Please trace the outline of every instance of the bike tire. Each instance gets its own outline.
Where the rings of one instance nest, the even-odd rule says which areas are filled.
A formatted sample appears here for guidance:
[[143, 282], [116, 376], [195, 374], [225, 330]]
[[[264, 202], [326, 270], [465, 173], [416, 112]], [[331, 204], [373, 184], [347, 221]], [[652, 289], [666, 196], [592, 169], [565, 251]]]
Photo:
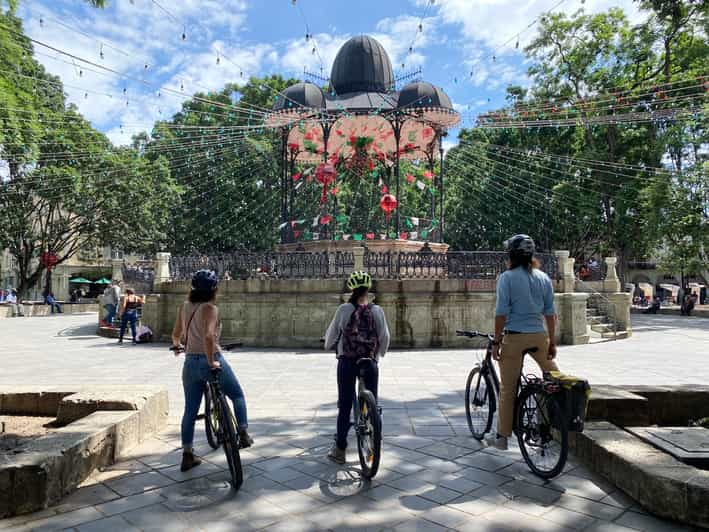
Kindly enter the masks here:
[[362, 434], [359, 426], [357, 428], [357, 441], [359, 458], [363, 477], [369, 479], [373, 478], [376, 474], [379, 467], [381, 456], [381, 445], [382, 437], [381, 432], [382, 426], [381, 419], [374, 396], [371, 391], [365, 390], [359, 396], [358, 400], [360, 412], [360, 419], [367, 426], [367, 430], [371, 430], [371, 440], [367, 441], [368, 434]]
[[[465, 404], [466, 416], [470, 432], [478, 440], [482, 440], [487, 433], [491, 431], [496, 402], [492, 381], [488, 373], [482, 374], [480, 366], [476, 366], [471, 371], [468, 376], [466, 383], [465, 398]], [[473, 418], [473, 412], [471, 409], [473, 398], [472, 396], [475, 392], [477, 384], [476, 377], [481, 380], [481, 384], [484, 383], [485, 389], [482, 404], [478, 407], [483, 408], [487, 404], [487, 413], [476, 419]], [[478, 394], [481, 393], [478, 387]], [[482, 423], [475, 423], [479, 421]]]
[[218, 428], [219, 413], [215, 403], [214, 403], [211, 390], [208, 385], [205, 389], [204, 399], [205, 398], [204, 416], [205, 422], [205, 431], [208, 443], [212, 449], [216, 450], [219, 446], [219, 426]]
[[236, 427], [236, 422], [232, 413], [224, 396], [219, 397], [220, 413], [220, 422], [222, 429], [222, 444], [227, 460], [229, 470], [231, 476], [232, 486], [235, 491], [239, 489], [243, 482], [243, 472], [239, 450], [239, 440]]
[[[551, 394], [546, 393], [535, 386], [526, 386], [520, 391], [515, 408], [516, 433], [521, 453], [530, 470], [536, 475], [545, 480], [558, 476], [564, 469], [568, 456], [568, 426], [564, 417], [562, 407], [558, 400]], [[539, 445], [532, 443], [532, 439], [541, 440], [543, 446], [548, 438], [558, 442], [559, 446], [558, 458], [548, 467], [541, 468], [533, 459], [531, 451]], [[530, 427], [528, 415], [532, 408], [539, 421], [536, 427]], [[533, 404], [531, 408], [527, 406], [530, 399]]]

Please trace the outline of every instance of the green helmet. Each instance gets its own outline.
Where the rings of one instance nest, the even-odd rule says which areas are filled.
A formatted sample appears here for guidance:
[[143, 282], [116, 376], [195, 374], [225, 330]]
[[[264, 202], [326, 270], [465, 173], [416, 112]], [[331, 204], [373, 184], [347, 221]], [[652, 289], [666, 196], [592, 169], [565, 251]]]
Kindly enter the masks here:
[[347, 288], [352, 291], [358, 288], [362, 287], [371, 288], [372, 284], [372, 280], [370, 275], [366, 272], [362, 271], [354, 271], [350, 276], [347, 282]]

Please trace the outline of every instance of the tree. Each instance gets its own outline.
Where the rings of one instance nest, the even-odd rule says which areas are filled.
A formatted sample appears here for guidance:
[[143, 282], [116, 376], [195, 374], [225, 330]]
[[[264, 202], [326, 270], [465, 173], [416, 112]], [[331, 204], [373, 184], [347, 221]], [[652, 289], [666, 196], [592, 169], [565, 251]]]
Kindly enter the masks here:
[[[18, 78], [0, 72], [0, 106], [7, 109], [0, 110], [0, 159], [6, 163], [9, 175], [0, 184], [0, 249], [8, 249], [18, 263], [18, 291], [22, 296], [39, 281], [46, 267], [38, 260], [40, 254], [47, 251], [57, 254], [59, 265], [73, 256], [83, 247], [108, 244], [126, 249], [145, 250], [156, 249], [167, 240], [168, 213], [179, 191], [170, 177], [165, 159], [158, 157], [149, 160], [132, 148], [115, 149], [104, 135], [94, 130], [72, 106], [66, 107], [61, 81], [47, 74], [32, 56], [32, 49], [25, 38], [0, 32], [0, 62], [11, 64]], [[0, 16], [0, 24], [21, 28], [19, 21], [10, 14]]]

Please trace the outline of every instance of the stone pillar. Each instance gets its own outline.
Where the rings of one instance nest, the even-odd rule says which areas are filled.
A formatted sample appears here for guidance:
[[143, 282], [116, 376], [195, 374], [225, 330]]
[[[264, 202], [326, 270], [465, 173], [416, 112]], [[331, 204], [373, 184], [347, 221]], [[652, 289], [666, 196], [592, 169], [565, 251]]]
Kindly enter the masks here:
[[554, 254], [557, 258], [559, 272], [562, 280], [559, 283], [559, 291], [566, 293], [574, 293], [575, 284], [574, 265], [575, 259], [569, 257], [570, 253], [568, 250], [559, 250], [554, 252]]
[[616, 268], [617, 262], [617, 257], [605, 257], [606, 273], [603, 283], [603, 293], [617, 293], [621, 291], [620, 281], [618, 277]]
[[629, 337], [631, 334], [631, 328], [630, 311], [632, 300], [632, 294], [624, 292], [607, 293], [605, 296], [608, 300], [609, 304], [612, 308], [608, 310], [613, 314], [609, 317], [615, 324], [618, 331], [626, 331]]
[[123, 281], [123, 259], [111, 259], [112, 273], [112, 280]]
[[353, 271], [364, 271], [364, 261], [365, 247], [353, 247], [354, 261], [354, 266]]
[[155, 273], [154, 284], [157, 284], [165, 282], [169, 282], [171, 278], [170, 275], [169, 263], [171, 254], [166, 252], [156, 252], [155, 267]]
[[587, 318], [586, 311], [589, 294], [585, 293], [564, 293], [556, 296], [557, 306], [557, 310], [560, 320], [559, 326], [560, 332], [560, 340], [562, 344], [570, 345], [583, 344], [588, 343], [590, 336], [588, 330]]

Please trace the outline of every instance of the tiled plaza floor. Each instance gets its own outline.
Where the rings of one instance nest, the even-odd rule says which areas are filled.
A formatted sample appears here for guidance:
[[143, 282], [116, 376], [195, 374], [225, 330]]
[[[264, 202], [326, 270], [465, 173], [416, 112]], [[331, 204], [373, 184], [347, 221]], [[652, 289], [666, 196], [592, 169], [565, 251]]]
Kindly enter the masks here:
[[[384, 417], [383, 465], [374, 482], [362, 482], [353, 441], [347, 466], [337, 467], [323, 458], [334, 432], [336, 405], [335, 361], [332, 354], [294, 351], [245, 350], [227, 355], [247, 394], [251, 429], [257, 444], [242, 454], [247, 476], [239, 494], [229, 491], [224, 454], [207, 448], [201, 425], [197, 428], [198, 450], [207, 462], [185, 475], [179, 471], [179, 422], [183, 401], [180, 382], [181, 359], [175, 359], [165, 345], [123, 346], [93, 335], [93, 315], [0, 320], [0, 384], [163, 384], [170, 392], [170, 424], [167, 430], [134, 450], [130, 460], [99, 472], [57, 506], [36, 514], [0, 521], [0, 530], [216, 530], [502, 530], [585, 530], [603, 532], [688, 530], [651, 516], [572, 459], [563, 475], [546, 484], [529, 473], [515, 448], [505, 452], [483, 449], [468, 433], [462, 396], [467, 373], [477, 357], [475, 351], [392, 351], [381, 364], [380, 388]], [[593, 384], [661, 384], [706, 383], [709, 379], [709, 319], [656, 316], [635, 316], [635, 337], [625, 341], [560, 348], [560, 363], [564, 371], [587, 377]]]

